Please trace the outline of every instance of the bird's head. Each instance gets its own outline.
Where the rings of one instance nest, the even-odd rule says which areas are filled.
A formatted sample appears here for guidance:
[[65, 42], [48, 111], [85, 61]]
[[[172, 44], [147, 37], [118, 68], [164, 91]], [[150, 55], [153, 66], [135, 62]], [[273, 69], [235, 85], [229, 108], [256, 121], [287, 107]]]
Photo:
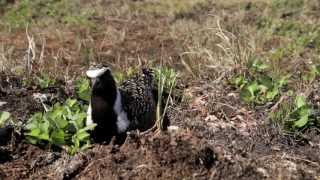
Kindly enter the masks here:
[[100, 65], [101, 66], [96, 66], [91, 68], [87, 71], [86, 72], [87, 77], [91, 79], [92, 89], [92, 95], [95, 96], [99, 96], [103, 97], [111, 103], [113, 103], [115, 100], [117, 93], [117, 88], [116, 83], [112, 74], [111, 70], [108, 66]]

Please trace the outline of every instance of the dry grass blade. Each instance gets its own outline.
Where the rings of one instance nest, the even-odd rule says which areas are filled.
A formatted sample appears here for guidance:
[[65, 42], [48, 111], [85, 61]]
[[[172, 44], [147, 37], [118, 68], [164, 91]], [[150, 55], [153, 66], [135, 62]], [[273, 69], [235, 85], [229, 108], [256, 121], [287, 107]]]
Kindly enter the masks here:
[[36, 56], [36, 48], [35, 41], [33, 36], [29, 34], [28, 29], [28, 25], [26, 28], [26, 34], [28, 42], [28, 48], [26, 52], [27, 53], [25, 57], [26, 65], [26, 69], [29, 75], [31, 74], [32, 70], [32, 65], [35, 60]]

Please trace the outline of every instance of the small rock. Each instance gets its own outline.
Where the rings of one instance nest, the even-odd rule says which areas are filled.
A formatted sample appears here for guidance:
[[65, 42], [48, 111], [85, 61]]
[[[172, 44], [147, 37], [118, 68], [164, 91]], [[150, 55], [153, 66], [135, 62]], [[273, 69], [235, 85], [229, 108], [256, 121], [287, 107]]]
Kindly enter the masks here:
[[257, 168], [257, 172], [261, 173], [263, 177], [268, 178], [269, 176], [266, 170], [267, 169], [261, 168]]
[[173, 132], [179, 130], [179, 127], [177, 126], [168, 126], [167, 130], [170, 132]]
[[0, 107], [6, 105], [8, 103], [6, 102], [0, 101]]
[[46, 94], [36, 93], [34, 93], [33, 96], [34, 99], [39, 101], [42, 102], [47, 101], [48, 97]]

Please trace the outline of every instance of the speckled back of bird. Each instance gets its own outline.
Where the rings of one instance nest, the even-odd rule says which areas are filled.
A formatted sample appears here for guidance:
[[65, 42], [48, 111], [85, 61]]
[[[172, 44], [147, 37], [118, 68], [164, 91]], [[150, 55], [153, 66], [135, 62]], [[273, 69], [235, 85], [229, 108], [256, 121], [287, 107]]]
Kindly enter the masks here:
[[153, 126], [156, 118], [156, 99], [153, 93], [154, 79], [152, 70], [148, 69], [143, 69], [141, 73], [137, 73], [131, 78], [122, 83], [119, 88], [122, 96], [122, 101], [123, 107], [127, 114], [129, 121], [131, 121], [129, 129], [138, 129], [144, 131]]

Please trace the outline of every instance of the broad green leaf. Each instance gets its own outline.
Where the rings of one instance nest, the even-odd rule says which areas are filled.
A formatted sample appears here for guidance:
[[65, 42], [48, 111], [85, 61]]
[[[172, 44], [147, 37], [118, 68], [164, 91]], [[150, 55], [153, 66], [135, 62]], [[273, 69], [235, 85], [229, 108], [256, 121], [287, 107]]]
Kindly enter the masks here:
[[259, 91], [260, 91], [259, 94], [263, 96], [264, 95], [268, 92], [269, 88], [267, 86], [263, 85], [258, 85]]
[[68, 125], [68, 121], [63, 118], [57, 118], [56, 120], [55, 118], [56, 125], [57, 123], [58, 128], [63, 129]]
[[241, 90], [240, 93], [240, 98], [244, 100], [244, 101], [248, 103], [253, 101], [255, 97], [256, 96], [253, 96], [247, 88], [245, 88]]
[[37, 112], [39, 113], [35, 113], [28, 121], [28, 123], [25, 128], [29, 130], [31, 129], [38, 128], [38, 124], [41, 122], [43, 115], [44, 114]]
[[[87, 101], [89, 101], [90, 100], [91, 94], [90, 81], [88, 79], [84, 78], [80, 78], [80, 79], [76, 81], [76, 89], [77, 95], [78, 95], [80, 99]], [[118, 76], [116, 77], [120, 77], [116, 79], [120, 79], [124, 77], [122, 77]]]
[[36, 145], [38, 141], [36, 138], [28, 136], [26, 136], [26, 140], [30, 143]]
[[72, 119], [74, 121], [75, 121], [77, 129], [79, 129], [83, 128], [84, 124], [85, 124], [86, 116], [87, 116], [86, 113], [79, 113], [75, 115], [74, 115]]
[[294, 122], [294, 127], [298, 128], [302, 128], [303, 127], [307, 124], [309, 119], [308, 116], [303, 116], [301, 117], [300, 118], [300, 119]]
[[238, 76], [234, 78], [233, 77], [232, 83], [237, 87], [241, 89], [242, 87], [243, 89], [243, 86], [247, 84], [247, 82], [243, 76]]
[[43, 121], [43, 122], [39, 124], [39, 128], [42, 134], [49, 134], [49, 125], [50, 127], [49, 121]]
[[72, 99], [67, 99], [66, 103], [65, 104], [69, 107], [71, 108], [76, 105], [77, 101], [78, 100]]
[[90, 130], [94, 130], [94, 128], [98, 125], [94, 123], [92, 124], [91, 124], [81, 129], [81, 130], [86, 131]]
[[258, 90], [259, 90], [259, 86], [257, 82], [255, 81], [253, 82], [246, 87], [246, 88], [250, 93], [252, 97], [253, 95], [253, 98]]
[[76, 136], [79, 141], [83, 141], [84, 140], [90, 136], [90, 134], [85, 131], [83, 131], [79, 130], [76, 135]]
[[53, 109], [52, 108], [51, 112], [46, 113], [53, 119], [60, 118], [62, 117], [64, 113], [64, 109], [63, 107], [59, 105], [55, 105]]
[[263, 85], [267, 87], [267, 89], [271, 89], [274, 85], [274, 83], [273, 79], [269, 76], [265, 75], [261, 75], [258, 79], [258, 84], [259, 84]]
[[33, 129], [29, 132], [25, 134], [28, 136], [36, 137], [39, 136], [41, 131], [39, 130], [41, 129]]
[[65, 144], [65, 139], [64, 141], [65, 135], [64, 137], [65, 133], [63, 131], [58, 129], [58, 130], [53, 131], [51, 135], [51, 137], [53, 144], [57, 145], [61, 145]]
[[49, 141], [50, 139], [49, 134], [46, 133], [42, 133], [37, 136], [37, 137], [42, 140], [45, 140]]
[[300, 108], [306, 105], [306, 98], [304, 96], [298, 95], [295, 100], [295, 104], [297, 108]]
[[311, 108], [310, 108], [307, 106], [303, 106], [298, 109], [299, 116], [309, 116], [311, 113]]

